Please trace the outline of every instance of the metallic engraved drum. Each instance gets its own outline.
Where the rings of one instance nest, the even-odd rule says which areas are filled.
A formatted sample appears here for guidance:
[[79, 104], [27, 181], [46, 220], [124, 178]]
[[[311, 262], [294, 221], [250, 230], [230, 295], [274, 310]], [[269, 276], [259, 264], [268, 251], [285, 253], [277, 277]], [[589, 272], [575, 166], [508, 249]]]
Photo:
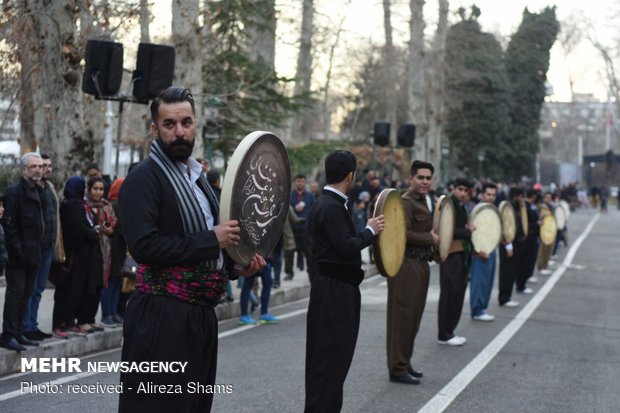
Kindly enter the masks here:
[[450, 197], [446, 196], [440, 202], [438, 214], [439, 215], [437, 232], [440, 238], [439, 243], [439, 254], [442, 261], [446, 259], [449, 254], [449, 251], [453, 240], [455, 224], [455, 210], [453, 202]]
[[384, 215], [385, 221], [385, 229], [375, 238], [373, 246], [373, 253], [377, 267], [380, 273], [385, 276], [394, 277], [401, 268], [404, 258], [406, 246], [406, 237], [407, 223], [405, 215], [404, 206], [399, 191], [395, 189], [388, 188], [383, 190], [379, 195], [375, 204], [373, 217]]
[[565, 208], [563, 208], [560, 204], [556, 206], [554, 210], [554, 214], [558, 230], [562, 230], [565, 228], [567, 221], [567, 216]]
[[513, 207], [508, 201], [502, 201], [499, 206], [499, 210], [501, 217], [502, 223], [502, 227], [503, 241], [506, 243], [512, 243], [516, 235], [516, 219]]
[[270, 132], [256, 131], [249, 134], [241, 141], [231, 157], [222, 187], [220, 222], [231, 220], [238, 220], [241, 229], [239, 245], [232, 247], [227, 247], [226, 251], [234, 261], [240, 264], [248, 265], [255, 253], [265, 257], [270, 253], [280, 239], [289, 209], [291, 189], [291, 169], [286, 149], [280, 138]]
[[546, 214], [542, 220], [542, 223], [540, 229], [540, 238], [542, 243], [547, 246], [553, 245], [556, 239], [558, 229], [555, 217], [551, 214]]
[[500, 242], [502, 237], [502, 224], [500, 214], [498, 210], [493, 204], [482, 202], [475, 206], [470, 215], [468, 221], [474, 225], [475, 229], [472, 233], [471, 240], [475, 251], [483, 253], [489, 254], [495, 250]]
[[[570, 206], [566, 200], [563, 199], [559, 201], [559, 206], [560, 206], [564, 209], [566, 218], [566, 222], [565, 224], [569, 221], [571, 213]], [[564, 229], [564, 227], [560, 227], [560, 229]]]
[[520, 204], [519, 213], [523, 231], [524, 237], [527, 237], [529, 229], [528, 213], [527, 208], [525, 201], [521, 201]]

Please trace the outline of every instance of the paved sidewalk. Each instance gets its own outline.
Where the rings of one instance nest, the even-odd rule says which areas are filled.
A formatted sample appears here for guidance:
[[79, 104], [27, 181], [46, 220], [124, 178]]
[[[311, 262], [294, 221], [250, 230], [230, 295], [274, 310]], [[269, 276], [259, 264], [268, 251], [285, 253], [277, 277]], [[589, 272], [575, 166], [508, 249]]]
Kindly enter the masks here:
[[[37, 347], [28, 347], [27, 351], [21, 353], [24, 357], [65, 357], [78, 356], [107, 349], [120, 347], [122, 338], [122, 327], [111, 327], [102, 332], [92, 333], [84, 337], [74, 337], [67, 339], [52, 338], [45, 340]], [[270, 307], [273, 307], [305, 298], [309, 296], [310, 283], [306, 272], [295, 269], [293, 280], [289, 281], [283, 281], [284, 273], [282, 273], [281, 287], [271, 291]], [[45, 332], [52, 332], [52, 318], [54, 290], [52, 286], [44, 291], [39, 310], [39, 328]], [[241, 290], [237, 286], [237, 281], [232, 281], [235, 301], [231, 303], [223, 303], [216, 307], [216, 313], [219, 321], [240, 317], [239, 295]], [[21, 358], [19, 353], [5, 349], [0, 348], [0, 375], [17, 372], [20, 368]], [[4, 309], [5, 289], [4, 276], [0, 280], [0, 309]], [[375, 265], [364, 265], [366, 276], [375, 275], [377, 271]], [[368, 260], [368, 251], [363, 251], [364, 261]], [[99, 323], [101, 317], [98, 312], [96, 319]]]

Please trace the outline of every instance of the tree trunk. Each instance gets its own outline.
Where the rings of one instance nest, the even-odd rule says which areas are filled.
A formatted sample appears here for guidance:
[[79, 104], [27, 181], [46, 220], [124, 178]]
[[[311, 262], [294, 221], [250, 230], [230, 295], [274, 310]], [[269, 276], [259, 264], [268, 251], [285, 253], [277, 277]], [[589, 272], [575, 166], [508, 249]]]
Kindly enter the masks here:
[[188, 88], [192, 92], [195, 102], [197, 125], [196, 136], [193, 156], [201, 158], [205, 156], [203, 136], [203, 126], [205, 122], [203, 118], [204, 106], [204, 88], [202, 75], [203, 59], [203, 47], [205, 40], [202, 35], [203, 32], [198, 20], [200, 12], [200, 0], [185, 0], [183, 1], [172, 1], [172, 39], [176, 50], [175, 63], [174, 84]]
[[[40, 79], [38, 75], [39, 68], [37, 56], [33, 51], [34, 27], [32, 18], [26, 17], [22, 17], [18, 26], [12, 30], [17, 31], [22, 34], [17, 37], [17, 48], [18, 58], [21, 66], [20, 75], [20, 88], [18, 92], [19, 106], [20, 132], [19, 139], [21, 154], [31, 152], [36, 150], [40, 136], [36, 134], [35, 128], [37, 103], [35, 98], [40, 97]], [[24, 16], [27, 12], [27, 1], [20, 5], [24, 8], [20, 12]]]
[[423, 12], [424, 0], [410, 0], [410, 12], [411, 10], [408, 76], [409, 85], [408, 102], [410, 118], [416, 126], [416, 133], [417, 137], [414, 149], [414, 157], [418, 159], [427, 159], [427, 136], [428, 126], [425, 101], [426, 89], [424, 74], [424, 30], [425, 26]]
[[[310, 92], [311, 88], [312, 70], [312, 47], [313, 23], [314, 11], [313, 0], [303, 0], [302, 18], [302, 22], [300, 44], [296, 74], [296, 81], [293, 94], [297, 95]], [[294, 117], [292, 130], [290, 139], [294, 142], [300, 142], [307, 141], [310, 137], [310, 121], [304, 113], [308, 111], [303, 111]]]
[[439, 0], [439, 13], [437, 26], [433, 42], [433, 47], [431, 60], [429, 70], [429, 80], [430, 87], [429, 100], [429, 115], [428, 119], [429, 125], [428, 135], [429, 145], [429, 155], [428, 160], [434, 165], [435, 169], [433, 180], [434, 185], [440, 182], [442, 173], [441, 164], [441, 152], [443, 133], [443, 121], [445, 117], [444, 110], [446, 96], [445, 91], [445, 48], [448, 26], [448, 20], [449, 4], [448, 0]]
[[79, 170], [93, 155], [92, 141], [84, 133], [81, 93], [81, 74], [79, 63], [81, 59], [75, 40], [76, 18], [73, 13], [76, 6], [75, 1], [67, 0], [57, 0], [52, 2], [44, 0], [33, 0], [33, 13], [38, 22], [38, 33], [41, 68], [41, 81], [44, 101], [43, 106], [45, 113], [43, 135], [40, 145], [41, 150], [49, 155], [55, 165], [64, 167], [55, 169], [56, 177], [63, 183], [71, 173]]
[[384, 68], [384, 96], [383, 98], [385, 110], [382, 117], [387, 120], [391, 125], [390, 134], [390, 142], [396, 145], [397, 121], [397, 87], [395, 53], [394, 50], [391, 19], [390, 0], [383, 0], [384, 22], [385, 41], [383, 66]]
[[331, 126], [331, 117], [329, 105], [329, 92], [333, 66], [335, 55], [335, 51], [339, 42], [346, 16], [343, 16], [341, 19], [337, 29], [335, 40], [330, 49], [328, 68], [324, 90], [323, 103], [322, 107], [324, 127], [324, 141], [328, 143]]
[[261, 7], [262, 9], [259, 15], [256, 15], [253, 24], [248, 27], [249, 55], [252, 60], [260, 63], [275, 71], [275, 49], [276, 41], [275, 37], [277, 22], [275, 8], [275, 0], [265, 0], [260, 2], [256, 2], [256, 7]]
[[140, 0], [140, 18], [139, 20], [141, 37], [140, 35], [140, 42], [146, 43], [150, 43], [150, 32], [149, 34], [150, 22], [149, 0]]

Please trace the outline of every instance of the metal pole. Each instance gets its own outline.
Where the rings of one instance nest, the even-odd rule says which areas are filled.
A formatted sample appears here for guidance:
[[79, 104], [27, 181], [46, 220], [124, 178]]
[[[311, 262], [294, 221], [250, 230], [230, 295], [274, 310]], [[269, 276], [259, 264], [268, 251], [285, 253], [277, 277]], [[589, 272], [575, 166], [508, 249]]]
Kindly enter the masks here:
[[111, 174], [111, 159], [112, 155], [113, 133], [112, 127], [113, 121], [113, 115], [112, 102], [107, 100], [106, 105], [106, 111], [105, 116], [107, 125], [105, 129], [104, 140], [103, 171], [104, 174], [109, 175]]
[[123, 108], [124, 102], [122, 99], [119, 103], [118, 125], [117, 132], [116, 149], [115, 164], [115, 180], [119, 175], [119, 164], [120, 150], [122, 131], [122, 124]]

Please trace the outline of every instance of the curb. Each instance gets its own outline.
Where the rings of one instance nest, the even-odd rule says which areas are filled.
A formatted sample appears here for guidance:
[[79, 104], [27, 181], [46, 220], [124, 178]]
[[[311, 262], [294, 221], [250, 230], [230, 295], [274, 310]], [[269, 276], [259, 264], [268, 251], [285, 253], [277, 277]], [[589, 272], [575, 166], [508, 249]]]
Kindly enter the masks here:
[[[33, 358], [48, 357], [52, 358], [75, 357], [114, 348], [120, 348], [122, 341], [122, 327], [107, 328], [102, 332], [92, 333], [82, 337], [72, 337], [68, 339], [57, 339], [44, 341], [37, 347], [28, 347], [27, 351], [20, 353], [5, 349], [0, 349], [0, 375], [20, 372], [22, 357]], [[286, 289], [271, 290], [270, 307], [274, 307], [309, 297], [310, 287], [309, 280], [307, 284]], [[240, 307], [238, 301], [231, 303], [225, 303], [218, 305], [215, 309], [217, 317], [219, 321], [240, 317]], [[375, 265], [366, 265], [364, 271], [364, 279], [378, 273]]]

